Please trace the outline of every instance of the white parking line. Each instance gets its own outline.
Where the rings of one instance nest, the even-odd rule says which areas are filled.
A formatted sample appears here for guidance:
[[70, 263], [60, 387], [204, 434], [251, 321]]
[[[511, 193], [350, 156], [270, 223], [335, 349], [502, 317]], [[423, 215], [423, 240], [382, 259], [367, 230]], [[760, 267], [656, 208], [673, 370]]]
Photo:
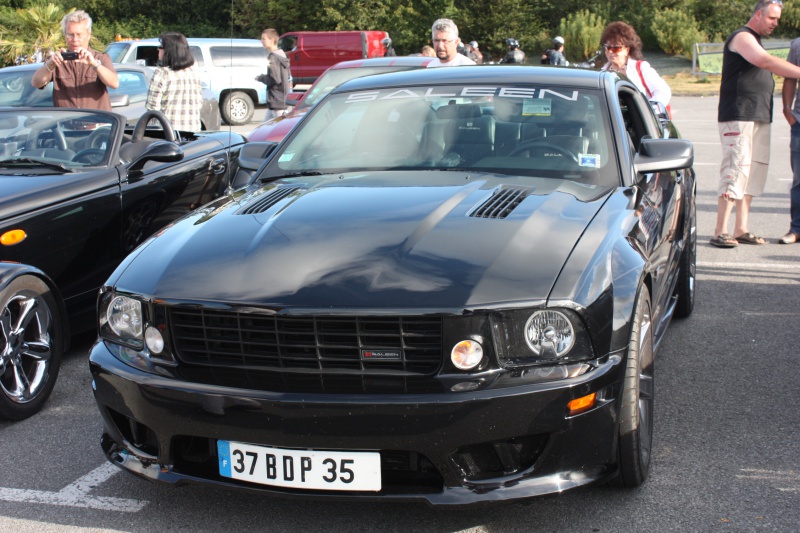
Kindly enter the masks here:
[[718, 268], [735, 269], [739, 270], [743, 269], [766, 270], [770, 271], [775, 270], [797, 270], [800, 266], [800, 262], [790, 263], [751, 263], [729, 262], [696, 261], [696, 266], [702, 268]]
[[[742, 474], [736, 475], [737, 478], [742, 479], [765, 480], [773, 482], [773, 487], [781, 492], [800, 492], [800, 474], [794, 471], [777, 471], [758, 469], [741, 469]], [[775, 487], [774, 484], [788, 485], [790, 486]]]
[[45, 504], [134, 513], [139, 511], [147, 505], [149, 501], [109, 497], [91, 496], [88, 492], [121, 471], [111, 463], [106, 463], [57, 492], [7, 488], [0, 487], [0, 500], [18, 502]]

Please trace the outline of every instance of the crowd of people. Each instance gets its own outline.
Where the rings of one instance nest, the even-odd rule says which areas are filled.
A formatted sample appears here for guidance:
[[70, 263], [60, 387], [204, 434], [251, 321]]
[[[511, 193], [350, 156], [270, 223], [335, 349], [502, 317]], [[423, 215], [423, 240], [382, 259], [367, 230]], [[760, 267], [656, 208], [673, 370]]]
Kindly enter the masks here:
[[[742, 244], [762, 245], [767, 241], [749, 230], [749, 214], [753, 198], [764, 192], [769, 164], [770, 128], [773, 116], [774, 74], [785, 78], [782, 93], [783, 113], [791, 128], [790, 154], [793, 173], [789, 231], [777, 241], [786, 245], [800, 242], [800, 89], [800, 38], [792, 42], [788, 59], [784, 60], [767, 53], [760, 39], [773, 33], [782, 13], [782, 3], [774, 0], [758, 0], [747, 24], [732, 33], [725, 41], [718, 113], [718, 126], [722, 151], [718, 192], [716, 227], [709, 244], [722, 248], [732, 248]], [[76, 107], [112, 110], [107, 88], [118, 88], [119, 80], [109, 55], [89, 48], [93, 20], [84, 10], [68, 13], [61, 22], [67, 46], [45, 57], [30, 82], [39, 89], [53, 82], [53, 106]], [[149, 86], [146, 108], [164, 113], [178, 132], [200, 130], [201, 86], [185, 36], [176, 32], [165, 32], [159, 38], [158, 63]], [[599, 39], [607, 60], [601, 70], [617, 72], [627, 77], [651, 100], [660, 103], [669, 111], [671, 92], [669, 85], [643, 57], [641, 39], [633, 27], [621, 20], [607, 25]], [[442, 18], [432, 23], [431, 45], [424, 45], [419, 55], [434, 57], [428, 67], [443, 67], [480, 64], [485, 61], [477, 41], [462, 43], [454, 20]], [[279, 117], [287, 112], [285, 97], [292, 87], [289, 60], [278, 46], [278, 32], [270, 27], [261, 34], [261, 41], [268, 54], [267, 72], [256, 78], [268, 86], [267, 118]], [[541, 63], [560, 66], [569, 65], [564, 53], [565, 39], [556, 35], [552, 47], [542, 54]], [[516, 38], [510, 37], [505, 42], [507, 53], [498, 63], [525, 64], [527, 57]], [[397, 55], [388, 36], [382, 42], [385, 57]], [[732, 233], [728, 228], [734, 209], [736, 214]]]

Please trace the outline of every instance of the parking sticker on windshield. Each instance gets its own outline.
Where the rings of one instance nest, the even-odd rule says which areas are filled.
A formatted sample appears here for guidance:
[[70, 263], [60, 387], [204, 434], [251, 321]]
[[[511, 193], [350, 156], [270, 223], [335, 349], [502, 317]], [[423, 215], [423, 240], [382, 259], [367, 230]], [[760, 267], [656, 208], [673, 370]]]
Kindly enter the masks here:
[[600, 168], [600, 154], [579, 154], [579, 166], [587, 167]]
[[552, 99], [548, 98], [542, 98], [538, 99], [526, 99], [522, 101], [522, 116], [551, 116], [552, 112]]
[[285, 162], [290, 161], [292, 160], [294, 156], [294, 152], [285, 152], [280, 156], [279, 161], [280, 162]]

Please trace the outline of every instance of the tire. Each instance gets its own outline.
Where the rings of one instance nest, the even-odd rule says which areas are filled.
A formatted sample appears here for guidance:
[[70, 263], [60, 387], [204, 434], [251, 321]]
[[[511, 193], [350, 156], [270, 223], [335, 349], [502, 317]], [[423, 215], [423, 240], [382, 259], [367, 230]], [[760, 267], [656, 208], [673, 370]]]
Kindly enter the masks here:
[[643, 287], [638, 295], [631, 330], [621, 402], [618, 446], [619, 484], [626, 487], [636, 487], [642, 484], [648, 475], [651, 458], [653, 430], [654, 396], [654, 374], [653, 339], [650, 296], [647, 288]]
[[675, 293], [678, 296], [674, 313], [677, 318], [685, 318], [691, 315], [695, 303], [696, 287], [696, 254], [697, 242], [696, 221], [695, 200], [693, 195], [690, 204], [687, 241], [680, 259], [680, 269], [676, 286]]
[[249, 123], [253, 116], [254, 112], [254, 104], [252, 99], [245, 93], [241, 91], [230, 91], [223, 99], [220, 109], [222, 117], [229, 125], [243, 125]]
[[55, 298], [45, 283], [35, 276], [21, 276], [12, 281], [0, 294], [0, 418], [10, 420], [21, 420], [31, 416], [41, 410], [51, 393], [56, 382], [64, 345], [63, 332]]

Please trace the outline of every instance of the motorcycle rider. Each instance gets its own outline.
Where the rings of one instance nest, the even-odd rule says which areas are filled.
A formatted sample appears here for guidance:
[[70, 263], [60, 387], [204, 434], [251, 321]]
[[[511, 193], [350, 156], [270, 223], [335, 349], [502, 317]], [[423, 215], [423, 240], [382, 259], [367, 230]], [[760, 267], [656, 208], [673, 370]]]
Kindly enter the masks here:
[[515, 38], [508, 38], [505, 42], [508, 47], [508, 50], [505, 56], [500, 61], [500, 63], [510, 63], [522, 64], [526, 63], [526, 54], [519, 48], [520, 44]]

